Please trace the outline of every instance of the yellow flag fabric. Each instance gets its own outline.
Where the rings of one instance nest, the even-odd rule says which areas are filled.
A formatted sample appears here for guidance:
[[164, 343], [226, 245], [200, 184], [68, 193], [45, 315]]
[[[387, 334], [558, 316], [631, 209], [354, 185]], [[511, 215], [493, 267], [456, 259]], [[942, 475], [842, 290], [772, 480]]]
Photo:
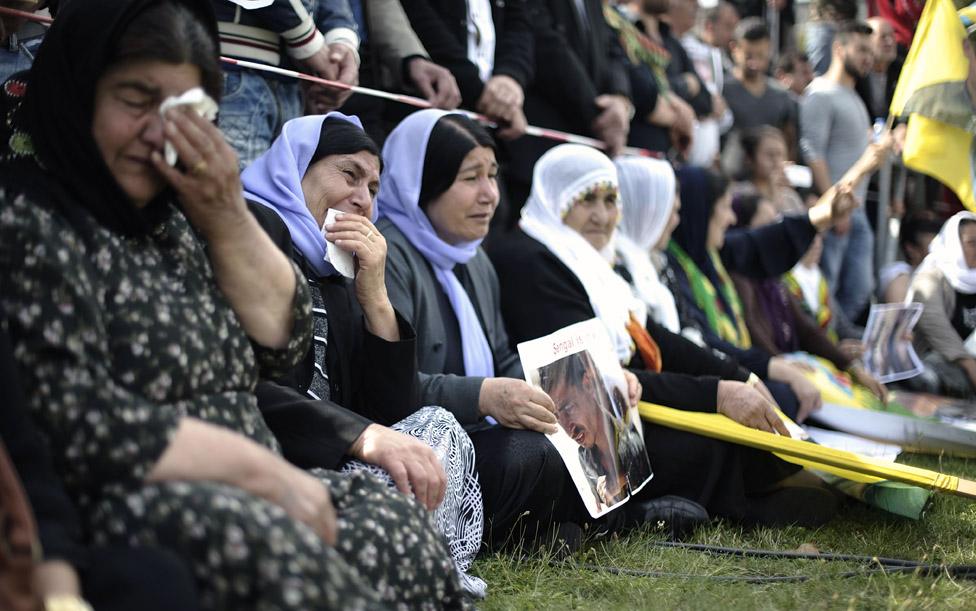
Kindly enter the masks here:
[[918, 114], [914, 114], [909, 117], [903, 153], [903, 159], [906, 166], [934, 177], [953, 190], [966, 207], [976, 211], [976, 197], [973, 186], [973, 135], [965, 130]]
[[934, 177], [953, 190], [967, 208], [976, 211], [976, 198], [973, 187], [974, 171], [973, 137], [976, 132], [976, 115], [966, 87], [966, 80], [969, 73], [969, 61], [962, 45], [968, 35], [962, 21], [967, 16], [957, 12], [951, 0], [928, 0], [924, 9], [889, 109], [893, 116], [910, 116], [906, 133], [903, 160], [906, 166]]
[[951, 0], [928, 0], [921, 16], [892, 99], [890, 113], [899, 117], [910, 97], [923, 88], [940, 83], [964, 81], [968, 73], [968, 62], [963, 52], [962, 42], [966, 37], [966, 32]]

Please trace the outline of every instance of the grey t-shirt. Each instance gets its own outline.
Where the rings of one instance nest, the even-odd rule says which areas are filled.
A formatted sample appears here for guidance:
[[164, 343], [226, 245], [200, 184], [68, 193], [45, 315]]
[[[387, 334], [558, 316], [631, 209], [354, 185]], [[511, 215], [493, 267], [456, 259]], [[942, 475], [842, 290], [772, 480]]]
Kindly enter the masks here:
[[768, 79], [766, 88], [761, 96], [757, 97], [750, 93], [736, 78], [731, 78], [725, 83], [722, 94], [734, 116], [734, 130], [745, 130], [765, 125], [769, 125], [782, 129], [789, 124], [795, 125], [797, 112], [795, 103], [786, 90], [772, 79]]
[[[800, 143], [805, 161], [824, 160], [828, 167], [831, 181], [836, 182], [858, 160], [869, 144], [870, 117], [862, 100], [854, 89], [841, 86], [820, 76], [808, 86], [800, 105]], [[855, 193], [863, 202], [867, 191], [867, 181], [862, 181]]]

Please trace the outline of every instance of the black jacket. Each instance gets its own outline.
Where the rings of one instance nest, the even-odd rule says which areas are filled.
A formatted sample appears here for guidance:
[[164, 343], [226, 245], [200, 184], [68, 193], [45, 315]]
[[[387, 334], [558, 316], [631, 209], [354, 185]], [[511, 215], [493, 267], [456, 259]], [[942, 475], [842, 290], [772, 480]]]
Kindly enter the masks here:
[[[462, 97], [464, 107], [473, 108], [481, 96], [484, 86], [477, 68], [467, 57], [467, 0], [400, 0], [409, 18], [411, 27], [420, 39], [433, 61], [449, 69], [457, 81]], [[526, 9], [528, 2], [524, 0], [491, 0], [492, 20], [494, 24], [496, 41], [493, 74], [510, 76], [525, 89], [531, 81], [535, 70], [534, 42], [532, 29]]]
[[[586, 25], [582, 23], [574, 0], [535, 0], [529, 4], [529, 13], [535, 33], [537, 71], [532, 92], [560, 111], [564, 117], [576, 119], [575, 132], [589, 132], [591, 123], [598, 113], [593, 99], [600, 94], [620, 94], [629, 98], [631, 93], [626, 57], [614, 33], [604, 20], [602, 0], [584, 0], [587, 16]], [[530, 123], [548, 125], [545, 117], [538, 118], [529, 116]]]
[[[584, 288], [577, 277], [541, 243], [519, 230], [490, 245], [489, 252], [500, 280], [502, 313], [513, 344], [547, 335], [569, 325], [594, 318], [595, 314]], [[659, 346], [665, 371], [657, 374], [646, 370], [637, 355], [628, 366], [639, 378], [644, 388], [643, 399], [679, 409], [715, 412], [718, 383], [720, 379], [746, 380], [749, 375], [732, 360], [723, 360], [648, 319], [647, 330]]]
[[[257, 390], [259, 406], [270, 428], [280, 442], [286, 458], [301, 467], [335, 468], [341, 463], [349, 447], [372, 420], [388, 425], [408, 416], [419, 408], [415, 346], [416, 339], [412, 327], [397, 313], [401, 338], [400, 342], [387, 342], [366, 331], [363, 314], [349, 281], [338, 276], [318, 282], [329, 318], [326, 363], [319, 363], [329, 372], [330, 400], [312, 400], [305, 393], [310, 384], [315, 364], [314, 347], [287, 377], [272, 381], [261, 381]], [[295, 254], [288, 230], [276, 212], [262, 205], [250, 203], [250, 208], [271, 238], [282, 251], [295, 258], [306, 274], [310, 272], [300, 254]]]

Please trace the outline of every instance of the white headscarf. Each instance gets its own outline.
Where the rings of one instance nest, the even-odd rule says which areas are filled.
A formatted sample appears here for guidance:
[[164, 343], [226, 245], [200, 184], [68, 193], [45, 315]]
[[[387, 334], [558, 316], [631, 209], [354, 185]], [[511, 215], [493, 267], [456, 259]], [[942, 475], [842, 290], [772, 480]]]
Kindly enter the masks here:
[[615, 273], [610, 262], [575, 230], [564, 224], [563, 219], [579, 196], [597, 185], [608, 183], [616, 188], [618, 183], [616, 170], [612, 162], [603, 154], [591, 148], [580, 145], [564, 144], [551, 149], [539, 159], [534, 168], [531, 194], [521, 214], [520, 228], [528, 235], [545, 245], [581, 282], [596, 315], [606, 326], [621, 362], [629, 362], [635, 348], [626, 327], [632, 312], [642, 325], [646, 320], [646, 307], [634, 297], [628, 284]]
[[647, 305], [650, 315], [660, 324], [674, 333], [680, 333], [681, 327], [675, 300], [671, 293], [661, 282], [650, 257], [650, 251], [659, 240], [671, 216], [674, 207], [676, 178], [672, 167], [668, 162], [651, 158], [629, 157], [615, 161], [620, 185], [620, 195], [623, 206], [621, 220], [615, 240], [616, 252], [631, 274], [635, 294]]
[[964, 210], [952, 216], [943, 226], [939, 233], [929, 246], [929, 253], [922, 264], [921, 269], [934, 267], [942, 272], [946, 279], [955, 290], [964, 294], [976, 294], [976, 268], [969, 268], [966, 264], [958, 229], [962, 220], [976, 221], [976, 214]]

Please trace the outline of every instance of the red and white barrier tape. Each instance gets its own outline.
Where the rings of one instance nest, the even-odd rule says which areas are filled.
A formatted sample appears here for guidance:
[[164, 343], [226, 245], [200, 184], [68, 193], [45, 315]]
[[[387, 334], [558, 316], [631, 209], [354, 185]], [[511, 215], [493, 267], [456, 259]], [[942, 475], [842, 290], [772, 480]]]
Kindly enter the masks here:
[[[351, 85], [295, 71], [253, 62], [225, 57], [221, 57], [221, 62], [243, 68], [271, 73], [314, 83], [331, 88], [348, 91], [358, 94], [384, 99], [420, 108], [430, 108], [432, 104], [421, 98], [403, 94], [397, 94], [371, 88]], [[528, 125], [525, 131], [526, 135], [562, 142], [585, 145], [604, 150], [607, 146], [600, 140], [576, 134]], [[0, 13], [47, 24], [53, 23], [53, 19], [45, 16], [0, 6]], [[495, 123], [484, 115], [461, 109], [456, 110], [489, 126], [496, 127]], [[626, 146], [623, 150], [623, 155], [642, 156], [659, 156], [644, 149]]]

